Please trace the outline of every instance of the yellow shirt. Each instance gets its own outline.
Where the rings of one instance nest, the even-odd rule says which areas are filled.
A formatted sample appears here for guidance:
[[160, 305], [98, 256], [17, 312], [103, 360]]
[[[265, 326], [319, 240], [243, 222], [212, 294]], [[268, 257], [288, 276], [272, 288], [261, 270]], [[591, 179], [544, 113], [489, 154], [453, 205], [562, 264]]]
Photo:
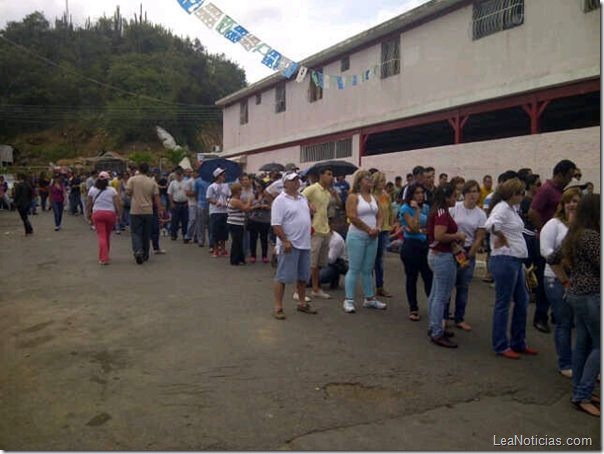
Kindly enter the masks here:
[[377, 199], [379, 208], [382, 218], [382, 223], [380, 227], [380, 231], [388, 231], [392, 230], [392, 214], [391, 199], [389, 194], [385, 193], [385, 194], [378, 195], [374, 194], [374, 197]]
[[110, 183], [113, 188], [119, 193], [120, 187], [120, 180], [116, 177], [112, 179]]
[[484, 200], [492, 191], [487, 189], [483, 186], [481, 186], [480, 189], [480, 196], [478, 201], [477, 204], [480, 207], [482, 207]]
[[328, 208], [331, 198], [331, 194], [329, 190], [322, 187], [318, 182], [304, 189], [302, 193], [315, 208], [316, 210], [312, 220], [312, 226], [315, 232], [321, 234], [329, 234], [330, 230], [328, 219]]

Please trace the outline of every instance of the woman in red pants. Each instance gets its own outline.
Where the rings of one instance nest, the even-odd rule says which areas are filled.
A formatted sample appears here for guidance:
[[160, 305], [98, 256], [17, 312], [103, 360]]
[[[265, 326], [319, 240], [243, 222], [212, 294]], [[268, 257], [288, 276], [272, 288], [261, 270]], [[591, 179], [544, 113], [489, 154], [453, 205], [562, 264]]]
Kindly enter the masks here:
[[88, 192], [88, 200], [87, 205], [89, 222], [95, 226], [99, 245], [99, 263], [102, 265], [109, 265], [110, 236], [117, 219], [121, 218], [121, 210], [122, 210], [120, 198], [115, 189], [109, 185], [110, 175], [104, 171], [99, 173], [98, 177], [94, 185]]

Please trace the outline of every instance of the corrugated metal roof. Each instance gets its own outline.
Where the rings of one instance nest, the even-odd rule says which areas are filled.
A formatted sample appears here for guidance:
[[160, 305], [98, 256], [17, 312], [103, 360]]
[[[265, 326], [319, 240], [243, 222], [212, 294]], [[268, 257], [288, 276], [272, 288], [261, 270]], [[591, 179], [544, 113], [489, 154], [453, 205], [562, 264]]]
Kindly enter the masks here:
[[[370, 45], [384, 37], [401, 30], [413, 27], [439, 16], [444, 12], [455, 9], [470, 3], [472, 0], [432, 0], [422, 5], [339, 43], [299, 62], [300, 65], [311, 68], [320, 66], [361, 48]], [[288, 80], [278, 72], [266, 78], [221, 99], [216, 102], [217, 106], [224, 107], [234, 103], [255, 93], [263, 91], [283, 80]]]

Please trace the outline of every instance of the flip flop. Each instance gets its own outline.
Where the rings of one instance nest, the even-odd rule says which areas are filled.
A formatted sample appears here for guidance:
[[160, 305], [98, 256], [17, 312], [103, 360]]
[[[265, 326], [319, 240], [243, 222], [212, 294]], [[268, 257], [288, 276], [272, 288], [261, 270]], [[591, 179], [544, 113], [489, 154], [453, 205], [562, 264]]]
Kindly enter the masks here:
[[273, 312], [273, 317], [278, 320], [284, 320], [287, 318], [282, 310], [279, 311]]
[[416, 312], [414, 311], [409, 314], [409, 320], [414, 321], [420, 321], [421, 319], [420, 315]]

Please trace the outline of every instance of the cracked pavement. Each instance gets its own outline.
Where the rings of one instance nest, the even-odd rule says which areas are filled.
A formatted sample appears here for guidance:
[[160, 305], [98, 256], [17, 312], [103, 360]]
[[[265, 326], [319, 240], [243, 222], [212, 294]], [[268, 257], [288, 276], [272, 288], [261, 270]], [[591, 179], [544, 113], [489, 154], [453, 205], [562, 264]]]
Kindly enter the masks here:
[[0, 449], [11, 450], [482, 450], [507, 449], [493, 445], [493, 436], [591, 437], [593, 445], [558, 449], [601, 449], [600, 421], [574, 409], [570, 404], [570, 381], [557, 374], [552, 336], [528, 328], [528, 341], [541, 355], [512, 361], [495, 357], [490, 348], [490, 325], [494, 291], [476, 278], [471, 286], [467, 320], [475, 329], [469, 333], [456, 330], [457, 350], [441, 349], [427, 342], [425, 297], [420, 298], [421, 322], [407, 320], [403, 269], [397, 254], [387, 254], [386, 285], [393, 294], [387, 311], [360, 310], [352, 316], [341, 311], [342, 290], [332, 292], [334, 299], [313, 302], [320, 314], [312, 316], [296, 312], [293, 300], [285, 299], [286, 322], [272, 319], [272, 268], [262, 264], [233, 268], [226, 259], [212, 259], [204, 249], [161, 238], [166, 253], [138, 267], [131, 258], [129, 234], [112, 237], [111, 266], [98, 266], [96, 237], [79, 217], [66, 216], [63, 231], [53, 232], [51, 212], [32, 217], [35, 235], [25, 238], [17, 214], [0, 211], [1, 282], [0, 318], [3, 352], [0, 370]]

